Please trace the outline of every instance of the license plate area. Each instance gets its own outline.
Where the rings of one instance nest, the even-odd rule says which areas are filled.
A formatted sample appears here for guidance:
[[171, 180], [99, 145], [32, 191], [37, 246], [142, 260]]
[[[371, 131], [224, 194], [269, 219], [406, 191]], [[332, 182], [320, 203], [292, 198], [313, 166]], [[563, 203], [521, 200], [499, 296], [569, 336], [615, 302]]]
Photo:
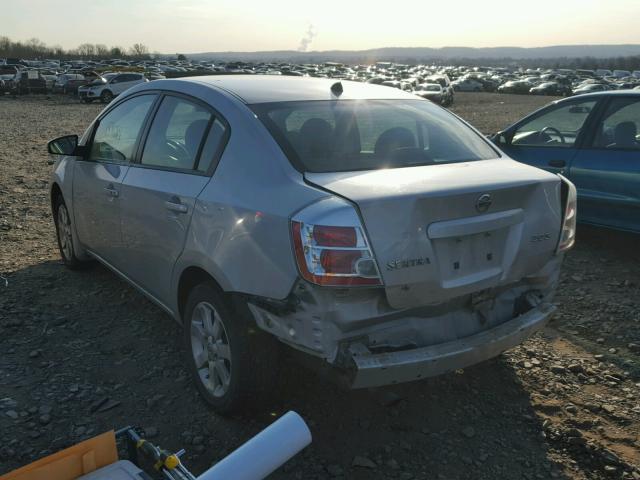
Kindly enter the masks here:
[[433, 239], [432, 243], [439, 268], [443, 288], [449, 288], [458, 287], [486, 280], [492, 277], [501, 275], [505, 243], [508, 233], [508, 228], [504, 228], [472, 234]]

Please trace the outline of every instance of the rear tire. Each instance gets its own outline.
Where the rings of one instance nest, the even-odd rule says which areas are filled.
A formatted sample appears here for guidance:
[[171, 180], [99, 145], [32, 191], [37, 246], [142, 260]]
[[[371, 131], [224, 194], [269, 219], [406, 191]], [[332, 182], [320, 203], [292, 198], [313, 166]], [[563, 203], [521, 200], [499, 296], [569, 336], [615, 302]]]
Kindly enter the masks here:
[[264, 404], [270, 397], [277, 379], [279, 344], [275, 339], [257, 327], [245, 302], [240, 302], [233, 308], [222, 292], [211, 281], [196, 286], [188, 296], [183, 317], [183, 338], [187, 364], [198, 390], [202, 397], [212, 409], [221, 414], [227, 414], [244, 409], [264, 408]]
[[54, 216], [54, 222], [56, 229], [56, 233], [60, 254], [65, 266], [73, 270], [77, 270], [86, 268], [91, 265], [91, 261], [84, 261], [79, 259], [76, 255], [76, 250], [73, 241], [71, 217], [62, 196], [58, 196], [55, 200], [53, 212]]
[[101, 99], [102, 103], [109, 103], [113, 100], [113, 96], [112, 92], [108, 90], [104, 90], [101, 94], [100, 97], [100, 101]]

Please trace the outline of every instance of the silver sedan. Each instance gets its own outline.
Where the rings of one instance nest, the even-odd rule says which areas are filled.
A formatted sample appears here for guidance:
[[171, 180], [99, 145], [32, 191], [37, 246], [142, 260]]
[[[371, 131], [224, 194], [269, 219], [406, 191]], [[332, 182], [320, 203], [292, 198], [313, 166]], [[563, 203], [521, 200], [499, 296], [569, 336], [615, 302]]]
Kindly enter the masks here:
[[573, 244], [575, 232], [575, 188], [564, 178], [511, 160], [469, 125], [439, 106], [398, 89], [346, 81], [268, 76], [214, 76], [147, 82], [131, 88], [106, 107], [81, 136], [63, 136], [48, 143], [54, 165], [50, 198], [62, 257], [70, 268], [83, 268], [96, 259], [131, 283], [183, 325], [187, 362], [202, 396], [216, 411], [229, 412], [272, 392], [284, 346], [331, 367], [337, 378], [355, 389], [415, 380], [480, 362], [512, 347], [543, 326], [554, 309], [551, 302], [564, 252]]

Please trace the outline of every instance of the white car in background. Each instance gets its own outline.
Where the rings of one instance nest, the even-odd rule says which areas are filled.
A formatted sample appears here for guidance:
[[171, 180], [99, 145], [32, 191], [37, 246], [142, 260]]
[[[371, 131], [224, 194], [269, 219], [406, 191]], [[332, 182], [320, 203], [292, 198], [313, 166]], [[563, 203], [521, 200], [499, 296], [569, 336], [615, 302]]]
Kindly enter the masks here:
[[148, 80], [143, 73], [129, 72], [118, 74], [112, 77], [105, 83], [100, 83], [92, 86], [86, 90], [86, 97], [83, 97], [83, 101], [90, 102], [98, 99], [104, 103], [109, 103], [115, 97], [129, 88], [141, 83], [148, 82]]
[[444, 92], [442, 87], [440, 84], [432, 83], [423, 83], [425, 84], [418, 85], [413, 91], [414, 94], [431, 101], [437, 104], [442, 104], [444, 99]]
[[89, 83], [78, 88], [78, 96], [82, 102], [86, 103], [90, 103], [96, 98], [88, 98], [88, 94], [89, 90], [97, 86], [105, 85], [114, 77], [120, 74], [119, 72], [111, 72], [107, 73], [104, 73], [99, 76]]

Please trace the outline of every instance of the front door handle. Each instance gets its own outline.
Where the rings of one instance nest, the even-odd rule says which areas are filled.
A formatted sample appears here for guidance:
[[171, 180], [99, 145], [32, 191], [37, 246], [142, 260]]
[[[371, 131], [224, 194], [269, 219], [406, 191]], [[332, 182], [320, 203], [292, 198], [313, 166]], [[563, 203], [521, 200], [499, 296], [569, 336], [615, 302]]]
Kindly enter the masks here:
[[548, 163], [549, 166], [556, 168], [562, 168], [566, 167], [566, 162], [563, 160], [550, 160]]
[[178, 213], [187, 213], [188, 209], [187, 205], [184, 204], [179, 201], [179, 199], [172, 199], [172, 201], [165, 201], [165, 207], [169, 210]]
[[105, 189], [107, 195], [114, 198], [119, 196], [119, 191], [114, 188], [113, 184], [110, 184], [110, 185], [104, 188], [104, 191]]

